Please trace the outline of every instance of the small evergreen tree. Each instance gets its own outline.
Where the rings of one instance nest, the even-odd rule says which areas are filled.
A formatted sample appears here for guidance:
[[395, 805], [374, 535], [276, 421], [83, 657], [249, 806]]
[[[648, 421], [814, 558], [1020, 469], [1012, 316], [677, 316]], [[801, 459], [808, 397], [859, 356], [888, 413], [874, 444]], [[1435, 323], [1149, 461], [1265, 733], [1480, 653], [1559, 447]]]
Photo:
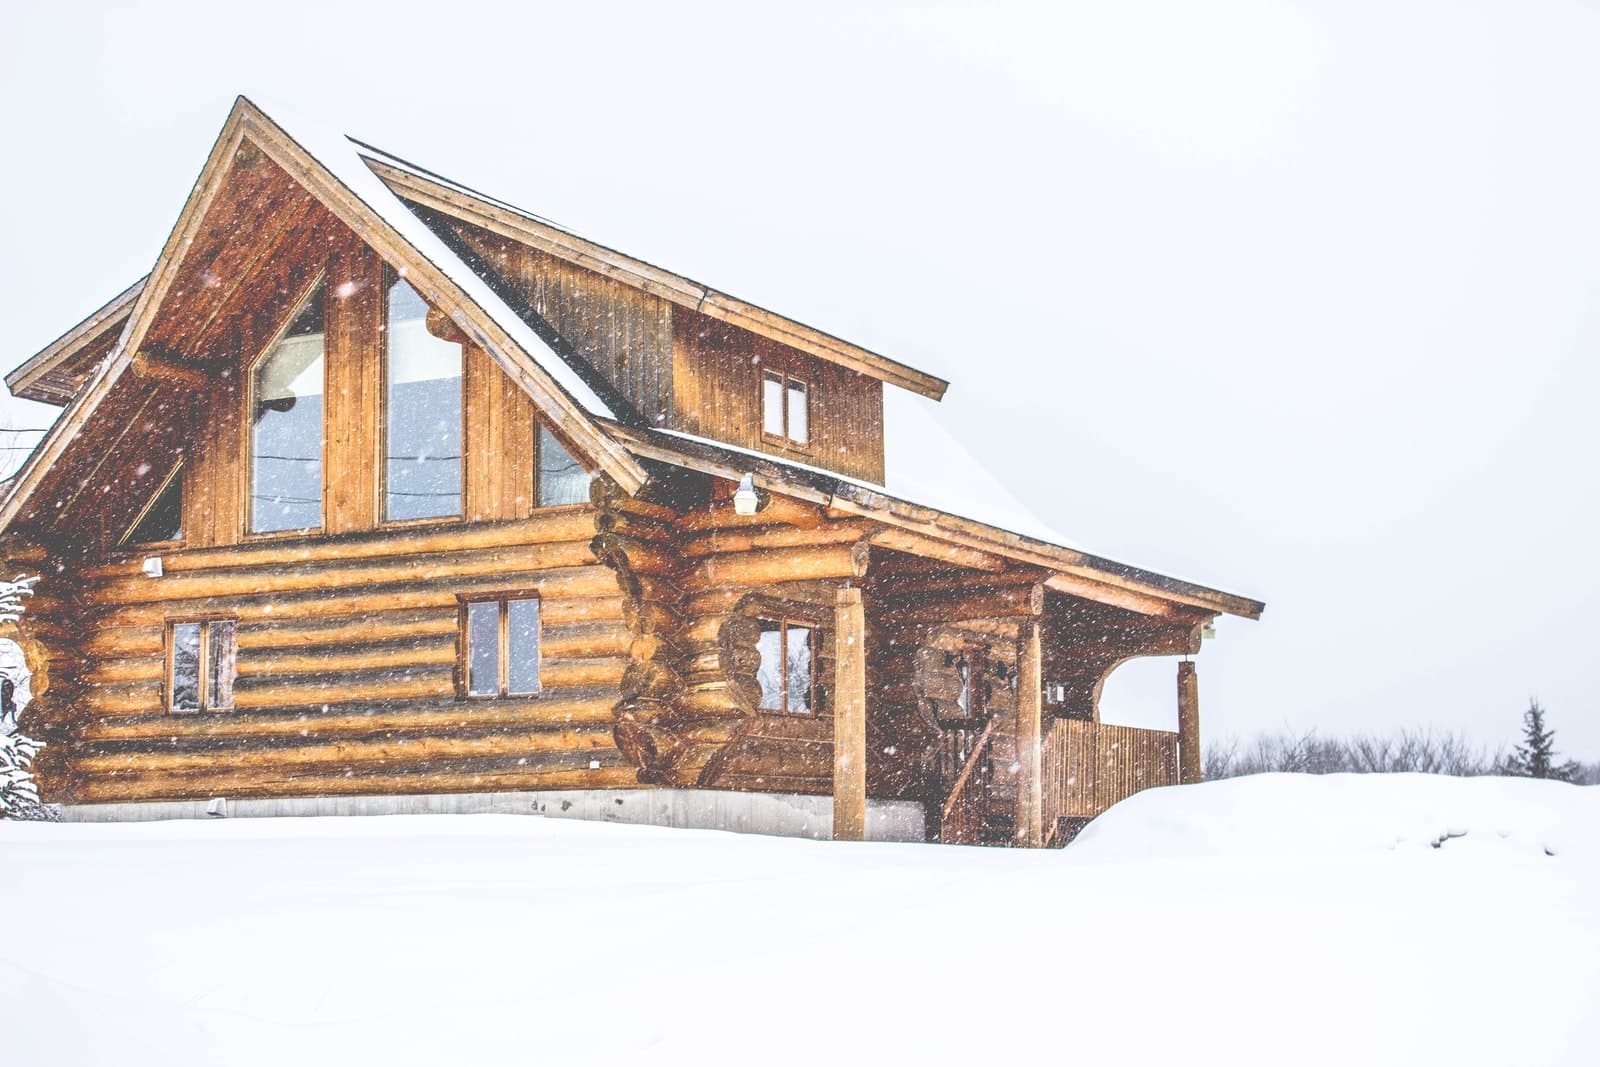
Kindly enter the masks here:
[[1506, 773], [1517, 776], [1574, 781], [1580, 769], [1579, 765], [1571, 761], [1558, 766], [1555, 761], [1554, 731], [1546, 727], [1545, 710], [1536, 699], [1532, 699], [1523, 716], [1523, 738], [1507, 761]]

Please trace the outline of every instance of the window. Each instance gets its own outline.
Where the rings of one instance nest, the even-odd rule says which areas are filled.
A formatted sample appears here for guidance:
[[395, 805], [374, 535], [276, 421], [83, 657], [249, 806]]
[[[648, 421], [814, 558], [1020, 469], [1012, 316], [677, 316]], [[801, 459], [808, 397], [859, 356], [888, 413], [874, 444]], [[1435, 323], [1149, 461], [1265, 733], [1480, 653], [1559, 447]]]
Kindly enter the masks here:
[[428, 306], [404, 278], [395, 276], [388, 289], [386, 322], [384, 516], [389, 522], [462, 515], [462, 345], [435, 337], [427, 328]]
[[540, 646], [539, 600], [535, 597], [498, 597], [463, 601], [461, 615], [464, 677], [461, 684], [466, 696], [475, 697], [537, 695], [540, 689], [539, 668]]
[[956, 704], [966, 718], [982, 717], [986, 713], [990, 684], [984, 676], [985, 654], [982, 646], [968, 646], [960, 655], [954, 665], [959, 681], [959, 687]]
[[138, 545], [177, 541], [181, 540], [182, 486], [181, 465], [174, 469], [121, 540], [118, 545]]
[[591, 476], [566, 449], [544, 424], [540, 423], [537, 429], [537, 506], [542, 507], [588, 503]]
[[323, 282], [319, 281], [294, 313], [286, 330], [254, 366], [250, 376], [250, 531], [254, 533], [317, 529], [322, 523], [324, 354]]
[[763, 408], [763, 431], [765, 435], [791, 444], [806, 445], [809, 440], [808, 386], [805, 382], [776, 371], [768, 370], [763, 372], [762, 400]]
[[169, 621], [167, 629], [167, 682], [168, 710], [175, 713], [229, 710], [233, 705], [233, 686], [237, 674], [236, 623], [232, 617]]
[[760, 659], [757, 676], [761, 692], [760, 706], [763, 710], [810, 715], [815, 709], [816, 701], [815, 665], [817, 632], [812, 624], [787, 620], [760, 618], [757, 647]]

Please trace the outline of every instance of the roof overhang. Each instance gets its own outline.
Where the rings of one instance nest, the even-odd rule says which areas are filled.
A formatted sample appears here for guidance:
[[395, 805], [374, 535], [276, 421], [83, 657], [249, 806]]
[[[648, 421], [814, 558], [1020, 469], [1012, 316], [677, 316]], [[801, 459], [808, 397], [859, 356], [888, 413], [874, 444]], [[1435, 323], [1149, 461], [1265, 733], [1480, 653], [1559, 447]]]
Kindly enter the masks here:
[[120, 334], [149, 276], [137, 281], [49, 345], [5, 376], [5, 384], [15, 396], [60, 407], [69, 404], [98, 361], [93, 354], [102, 343], [114, 340], [113, 333]]
[[969, 553], [972, 565], [980, 565], [984, 556], [1044, 569], [1048, 574], [1044, 584], [1052, 590], [1154, 616], [1196, 611], [1259, 619], [1266, 606], [1261, 602], [1152, 572], [957, 516], [893, 496], [883, 490], [746, 451], [682, 435], [610, 423], [610, 430], [636, 456], [732, 480], [752, 473], [763, 488], [823, 507], [834, 515], [867, 518], [896, 532], [877, 540], [886, 547], [904, 547], [914, 552], [917, 537]]

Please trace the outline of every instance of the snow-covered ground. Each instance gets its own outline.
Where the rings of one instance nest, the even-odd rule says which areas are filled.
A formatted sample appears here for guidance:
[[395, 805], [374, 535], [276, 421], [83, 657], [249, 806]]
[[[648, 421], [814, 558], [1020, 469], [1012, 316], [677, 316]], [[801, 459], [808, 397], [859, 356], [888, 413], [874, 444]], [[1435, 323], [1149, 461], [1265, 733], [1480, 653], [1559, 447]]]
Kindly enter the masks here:
[[0, 824], [0, 1006], [0, 1064], [21, 1064], [550, 1063], [1483, 1063], [1587, 1062], [1600, 1048], [1600, 789], [1522, 780], [1268, 776], [1146, 792], [1111, 811], [1065, 851], [1035, 852], [926, 846], [834, 844], [503, 816], [227, 821], [130, 825]]

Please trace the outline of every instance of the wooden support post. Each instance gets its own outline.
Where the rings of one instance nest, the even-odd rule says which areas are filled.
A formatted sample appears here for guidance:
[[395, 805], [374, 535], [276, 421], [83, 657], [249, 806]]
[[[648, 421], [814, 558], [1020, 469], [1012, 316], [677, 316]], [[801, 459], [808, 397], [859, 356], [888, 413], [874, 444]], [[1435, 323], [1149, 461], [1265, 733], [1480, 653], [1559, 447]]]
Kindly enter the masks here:
[[1203, 780], [1203, 768], [1200, 744], [1198, 686], [1195, 664], [1187, 659], [1178, 664], [1178, 718], [1179, 784], [1193, 784]]
[[848, 587], [837, 590], [835, 617], [834, 741], [833, 836], [835, 840], [864, 840], [866, 824], [866, 697], [864, 608], [860, 588]]
[[1039, 848], [1043, 842], [1042, 781], [1042, 667], [1040, 625], [1035, 619], [1021, 623], [1019, 635], [1019, 657], [1017, 687], [1017, 757], [1019, 765], [1017, 788], [1015, 828], [1015, 844], [1020, 847]]

